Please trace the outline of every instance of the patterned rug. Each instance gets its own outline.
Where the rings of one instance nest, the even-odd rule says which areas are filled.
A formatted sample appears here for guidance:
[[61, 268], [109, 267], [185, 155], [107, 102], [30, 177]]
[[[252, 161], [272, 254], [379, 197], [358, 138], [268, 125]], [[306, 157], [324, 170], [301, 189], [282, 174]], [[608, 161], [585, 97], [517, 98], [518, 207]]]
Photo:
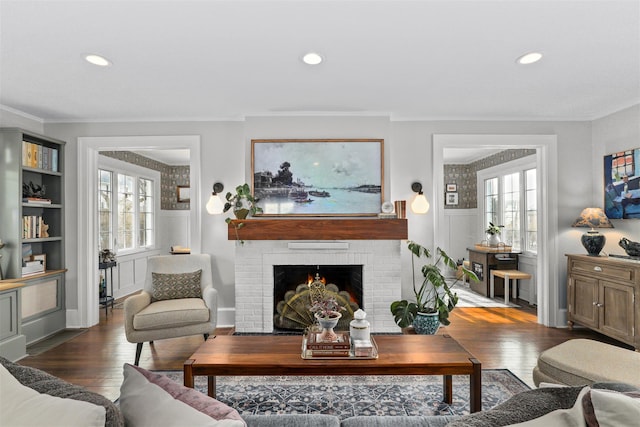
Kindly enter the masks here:
[[[265, 376], [239, 377], [219, 376], [217, 380], [217, 399], [237, 409], [241, 415], [303, 414], [310, 413], [335, 415], [342, 419], [358, 415], [463, 415], [469, 413], [469, 376], [453, 376], [453, 404], [442, 403], [442, 376], [339, 376], [335, 377]], [[488, 409], [518, 393], [530, 388], [507, 369], [482, 370], [482, 391], [483, 409]], [[180, 370], [159, 372], [182, 384], [183, 376]], [[204, 393], [208, 390], [206, 377], [196, 377], [195, 388]]]

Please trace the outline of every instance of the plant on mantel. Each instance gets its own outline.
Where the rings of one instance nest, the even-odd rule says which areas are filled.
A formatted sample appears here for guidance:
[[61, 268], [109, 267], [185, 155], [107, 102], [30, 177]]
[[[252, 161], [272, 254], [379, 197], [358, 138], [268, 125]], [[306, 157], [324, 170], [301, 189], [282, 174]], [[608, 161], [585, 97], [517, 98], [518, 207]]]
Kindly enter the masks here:
[[[226, 201], [222, 212], [226, 212], [233, 208], [233, 212], [237, 219], [246, 219], [248, 215], [254, 216], [258, 213], [262, 213], [263, 209], [257, 206], [258, 199], [255, 199], [251, 193], [250, 186], [246, 183], [235, 187], [235, 194], [231, 192], [227, 192], [225, 197]], [[232, 225], [234, 227], [237, 241], [244, 245], [244, 240], [240, 239], [238, 232], [238, 230], [246, 225], [242, 222], [232, 222], [232, 218], [226, 218], [225, 222]]]

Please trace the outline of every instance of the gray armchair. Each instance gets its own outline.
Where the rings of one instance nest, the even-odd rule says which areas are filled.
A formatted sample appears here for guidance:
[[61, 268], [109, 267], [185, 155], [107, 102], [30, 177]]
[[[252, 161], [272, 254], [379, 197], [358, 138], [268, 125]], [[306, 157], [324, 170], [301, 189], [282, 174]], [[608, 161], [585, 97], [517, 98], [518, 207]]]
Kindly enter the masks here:
[[[151, 343], [155, 340], [202, 334], [205, 340], [215, 329], [217, 321], [217, 291], [213, 286], [211, 267], [211, 257], [206, 253], [196, 255], [181, 255], [155, 256], [149, 258], [143, 291], [126, 299], [124, 303], [125, 333], [127, 341], [137, 344], [135, 360], [135, 366], [139, 363], [143, 343], [147, 341]], [[201, 298], [188, 297], [183, 299], [179, 293], [172, 295], [170, 299], [154, 300], [153, 273], [169, 274], [173, 275], [185, 273], [192, 273], [201, 269], [200, 285], [202, 292]]]

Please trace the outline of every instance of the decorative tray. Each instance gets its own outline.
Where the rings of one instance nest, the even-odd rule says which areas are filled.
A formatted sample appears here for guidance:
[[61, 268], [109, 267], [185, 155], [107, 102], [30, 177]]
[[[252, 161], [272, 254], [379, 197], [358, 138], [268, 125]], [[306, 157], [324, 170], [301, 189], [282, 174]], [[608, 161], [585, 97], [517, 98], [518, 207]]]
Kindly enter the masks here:
[[378, 359], [378, 348], [374, 338], [371, 335], [370, 339], [372, 346], [371, 352], [369, 355], [361, 356], [356, 356], [352, 346], [348, 349], [336, 349], [331, 355], [331, 351], [327, 350], [321, 355], [314, 354], [314, 350], [307, 348], [308, 334], [303, 335], [301, 350], [301, 356], [303, 359], [316, 360], [323, 360], [350, 359], [357, 360]]

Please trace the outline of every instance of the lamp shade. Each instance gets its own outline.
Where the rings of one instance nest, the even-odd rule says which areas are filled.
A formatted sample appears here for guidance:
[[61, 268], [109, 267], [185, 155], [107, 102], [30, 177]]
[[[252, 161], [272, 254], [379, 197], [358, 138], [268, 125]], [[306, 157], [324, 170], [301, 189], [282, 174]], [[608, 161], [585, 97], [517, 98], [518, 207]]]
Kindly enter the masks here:
[[430, 205], [423, 193], [416, 195], [416, 196], [411, 204], [411, 208], [413, 213], [420, 214], [424, 214], [428, 212]]
[[215, 194], [212, 194], [209, 200], [206, 205], [206, 209], [209, 214], [211, 215], [215, 215], [223, 213], [224, 205], [224, 204], [220, 198], [219, 195], [214, 193]]
[[579, 218], [576, 219], [572, 225], [572, 227], [581, 227], [592, 228], [581, 237], [581, 241], [590, 256], [598, 256], [606, 242], [605, 236], [599, 233], [595, 228], [613, 228], [612, 224], [601, 208], [585, 208], [581, 213]]
[[576, 219], [572, 225], [572, 227], [586, 227], [594, 229], [597, 228], [614, 228], [612, 224], [601, 208], [585, 208], [581, 213], [579, 218]]

